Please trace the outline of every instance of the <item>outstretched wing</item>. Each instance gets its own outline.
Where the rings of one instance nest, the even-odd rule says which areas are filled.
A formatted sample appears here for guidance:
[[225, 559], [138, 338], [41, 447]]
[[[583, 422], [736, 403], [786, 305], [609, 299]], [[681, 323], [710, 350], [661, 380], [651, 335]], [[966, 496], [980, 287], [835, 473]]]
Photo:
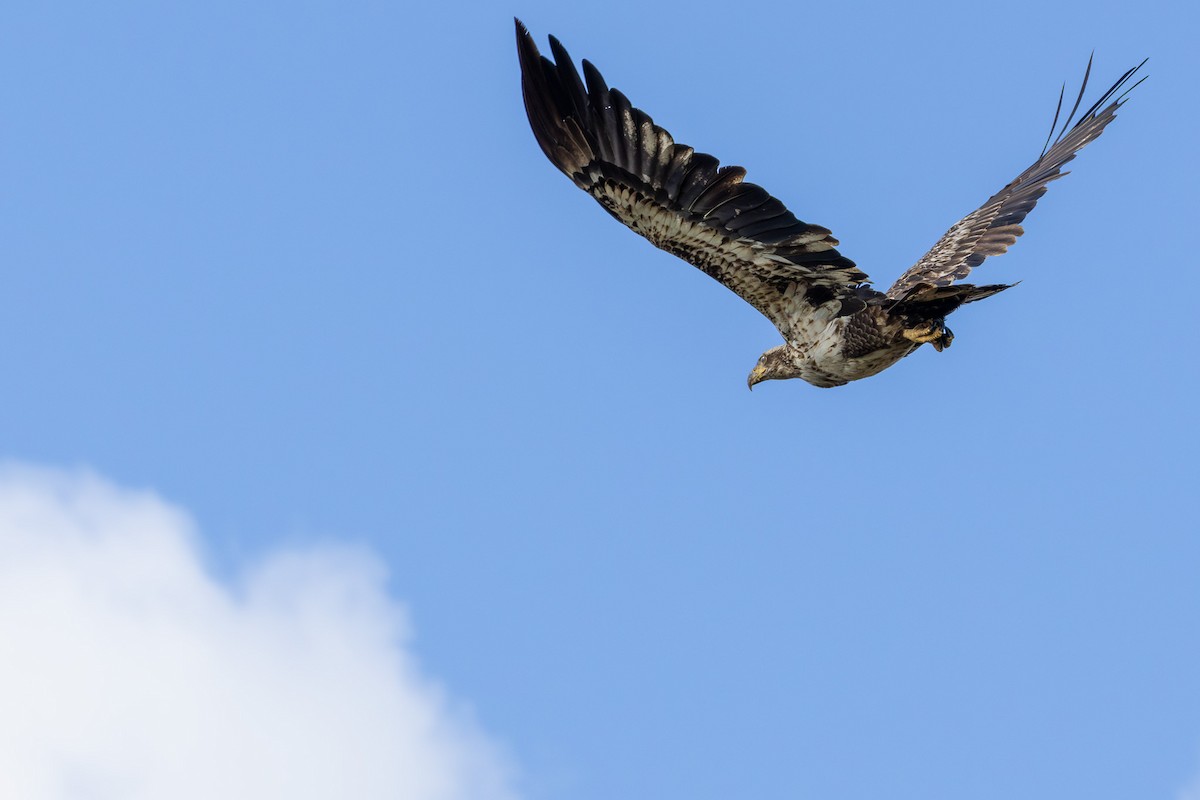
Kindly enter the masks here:
[[553, 36], [549, 40], [556, 63], [540, 55], [526, 27], [515, 21], [525, 107], [535, 137], [549, 160], [623, 223], [659, 247], [690, 262], [743, 298], [787, 333], [795, 320], [800, 301], [814, 308], [826, 306], [831, 316], [855, 312], [864, 305], [853, 289], [868, 277], [834, 248], [838, 243], [827, 228], [799, 221], [781, 202], [759, 186], [744, 181], [745, 170], [740, 167], [719, 167], [718, 159], [678, 143], [616, 89], [610, 89], [594, 66], [583, 60], [583, 81], [566, 51]]
[[1075, 106], [1050, 147], [1062, 106], [1062, 93], [1044, 152], [1037, 161], [975, 211], [951, 227], [930, 251], [900, 277], [886, 293], [889, 298], [900, 299], [931, 287], [943, 287], [963, 278], [988, 257], [1005, 253], [1024, 231], [1020, 224], [1046, 191], [1050, 182], [1066, 175], [1061, 168], [1073, 159], [1079, 150], [1098, 137], [1113, 119], [1125, 96], [1140, 80], [1115, 100], [1111, 100], [1146, 61], [1126, 72], [1072, 127], [1070, 123], [1082, 100], [1092, 64], [1090, 60]]

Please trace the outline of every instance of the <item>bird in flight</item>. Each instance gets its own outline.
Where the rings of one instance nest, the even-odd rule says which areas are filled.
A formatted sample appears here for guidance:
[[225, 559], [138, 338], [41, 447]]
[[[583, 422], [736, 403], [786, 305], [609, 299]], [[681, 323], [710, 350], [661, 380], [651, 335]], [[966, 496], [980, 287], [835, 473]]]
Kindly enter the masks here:
[[988, 257], [1005, 253], [1023, 232], [1020, 223], [1079, 150], [1102, 133], [1137, 82], [1118, 95], [1146, 61], [1129, 70], [1071, 125], [1086, 90], [1091, 60], [1072, 111], [1058, 128], [1063, 92], [1043, 152], [1033, 164], [977, 209], [956, 223], [884, 293], [871, 287], [867, 275], [835, 248], [839, 243], [827, 228], [799, 220], [767, 190], [746, 181], [743, 167], [719, 165], [718, 159], [680, 143], [617, 90], [608, 86], [595, 66], [584, 60], [582, 78], [561, 42], [549, 36], [553, 61], [540, 54], [527, 28], [516, 19], [516, 34], [525, 108], [535, 138], [549, 160], [621, 222], [659, 247], [693, 264], [753, 306], [779, 329], [785, 343], [764, 352], [747, 378], [750, 387], [764, 380], [800, 378], [818, 387], [834, 387], [877, 374], [927, 343], [942, 352], [954, 338], [944, 319], [962, 305], [992, 296], [1016, 284], [957, 284]]

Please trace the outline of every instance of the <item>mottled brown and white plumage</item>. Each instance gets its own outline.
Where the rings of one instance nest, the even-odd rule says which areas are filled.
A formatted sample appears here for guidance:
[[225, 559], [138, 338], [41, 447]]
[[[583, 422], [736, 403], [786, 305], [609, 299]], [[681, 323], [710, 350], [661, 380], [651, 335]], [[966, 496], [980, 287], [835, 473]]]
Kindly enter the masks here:
[[775, 324], [786, 342], [764, 353], [747, 380], [751, 387], [762, 380], [799, 377], [819, 387], [832, 387], [876, 374], [928, 342], [942, 351], [954, 338], [943, 320], [958, 307], [993, 295], [1011, 286], [956, 283], [990, 256], [1003, 254], [1023, 232], [1020, 223], [1079, 150], [1101, 134], [1125, 99], [1116, 95], [1142, 65], [1127, 71], [1072, 127], [1071, 121], [1082, 99], [1091, 65], [1072, 111], [1056, 137], [1058, 111], [1043, 153], [1027, 170], [954, 226], [885, 293], [870, 288], [867, 276], [835, 248], [839, 244], [828, 229], [798, 219], [763, 188], [745, 181], [743, 167], [720, 167], [716, 158], [680, 144], [617, 90], [609, 87], [594, 66], [584, 60], [582, 79], [561, 43], [549, 37], [553, 61], [541, 55], [527, 29], [517, 20], [516, 27], [524, 103], [534, 135], [548, 159], [621, 222], [657, 246], [688, 261], [736, 293]]

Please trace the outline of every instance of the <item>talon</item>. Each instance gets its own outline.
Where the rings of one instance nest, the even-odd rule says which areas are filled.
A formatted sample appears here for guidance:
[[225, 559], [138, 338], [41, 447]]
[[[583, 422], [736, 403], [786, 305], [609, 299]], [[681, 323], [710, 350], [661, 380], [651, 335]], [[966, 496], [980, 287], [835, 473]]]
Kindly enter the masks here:
[[940, 321], [930, 321], [902, 331], [903, 336], [910, 341], [920, 344], [929, 343], [939, 352], [949, 347], [954, 338], [954, 333]]
[[902, 330], [903, 336], [907, 339], [916, 343], [921, 344], [935, 341], [942, 336], [942, 326], [936, 322], [930, 321], [914, 327]]
[[954, 338], [953, 332], [948, 328], [943, 326], [940, 336], [931, 342], [936, 351], [940, 352], [947, 348], [949, 348]]

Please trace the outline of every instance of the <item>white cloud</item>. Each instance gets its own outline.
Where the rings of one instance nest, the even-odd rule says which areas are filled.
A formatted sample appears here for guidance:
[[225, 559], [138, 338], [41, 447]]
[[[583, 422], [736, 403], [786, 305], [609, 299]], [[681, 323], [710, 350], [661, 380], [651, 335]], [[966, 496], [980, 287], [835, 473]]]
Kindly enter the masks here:
[[1200, 800], [1200, 775], [1192, 780], [1190, 784], [1178, 793], [1177, 800]]
[[192, 524], [184, 513], [148, 493], [122, 490], [91, 474], [0, 468], [0, 797], [28, 800], [120, 798], [124, 800], [383, 798], [390, 800], [487, 800], [513, 797], [507, 764], [498, 751], [413, 663], [404, 611], [384, 593], [382, 566], [366, 554], [340, 549], [277, 553], [233, 590], [208, 576], [198, 555]]

